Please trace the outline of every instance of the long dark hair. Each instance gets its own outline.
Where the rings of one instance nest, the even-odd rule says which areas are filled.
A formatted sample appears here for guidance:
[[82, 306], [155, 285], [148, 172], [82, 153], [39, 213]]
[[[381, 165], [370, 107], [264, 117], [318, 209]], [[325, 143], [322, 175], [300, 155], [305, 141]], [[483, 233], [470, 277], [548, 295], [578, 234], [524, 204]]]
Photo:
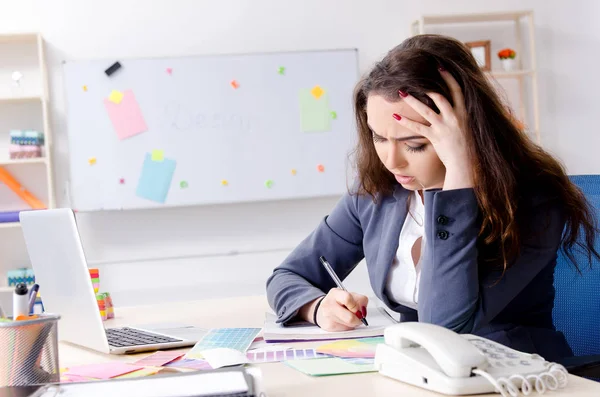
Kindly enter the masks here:
[[[467, 141], [473, 163], [473, 175], [474, 189], [482, 216], [479, 236], [480, 262], [492, 264], [505, 271], [519, 254], [522, 227], [526, 226], [527, 199], [540, 190], [560, 203], [565, 226], [561, 241], [562, 250], [579, 271], [573, 252], [574, 247], [583, 250], [591, 265], [593, 256], [600, 257], [593, 244], [598, 231], [595, 214], [583, 194], [570, 180], [561, 164], [532, 140], [516, 123], [511, 113], [476, 62], [468, 47], [453, 38], [437, 35], [426, 34], [409, 38], [393, 49], [357, 84], [354, 95], [354, 102], [358, 131], [358, 142], [355, 152], [359, 183], [359, 194], [370, 194], [375, 201], [379, 195], [390, 194], [397, 182], [378, 157], [373, 144], [372, 132], [367, 123], [366, 107], [368, 95], [381, 95], [389, 101], [399, 101], [398, 90], [406, 91], [439, 113], [437, 108], [425, 92], [436, 92], [442, 95], [453, 105], [449, 88], [437, 70], [441, 65], [454, 77], [462, 89], [468, 118]], [[579, 238], [582, 231], [585, 238], [585, 245]]]

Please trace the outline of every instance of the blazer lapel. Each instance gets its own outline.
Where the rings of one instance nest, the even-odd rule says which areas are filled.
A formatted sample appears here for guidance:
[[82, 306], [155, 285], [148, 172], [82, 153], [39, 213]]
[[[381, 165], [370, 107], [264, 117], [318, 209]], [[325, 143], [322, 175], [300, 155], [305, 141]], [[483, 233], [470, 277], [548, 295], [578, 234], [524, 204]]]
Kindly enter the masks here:
[[[393, 194], [394, 200], [390, 200], [384, 213], [384, 217], [379, 244], [379, 248], [377, 257], [378, 279], [376, 284], [379, 291], [375, 291], [382, 299], [387, 306], [393, 309], [397, 308], [399, 305], [390, 302], [385, 293], [386, 284], [390, 268], [394, 257], [398, 249], [400, 233], [407, 214], [407, 206], [406, 204], [409, 192], [397, 184]], [[404, 306], [399, 307], [404, 308]]]

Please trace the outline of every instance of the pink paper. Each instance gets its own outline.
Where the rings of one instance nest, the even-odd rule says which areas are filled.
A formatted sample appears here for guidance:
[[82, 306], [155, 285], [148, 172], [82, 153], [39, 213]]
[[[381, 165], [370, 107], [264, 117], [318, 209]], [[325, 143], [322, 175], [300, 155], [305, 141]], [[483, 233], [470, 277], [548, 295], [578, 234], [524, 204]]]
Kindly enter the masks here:
[[122, 100], [118, 105], [112, 102], [107, 98], [104, 99], [104, 104], [107, 112], [119, 139], [122, 140], [141, 133], [147, 131], [147, 126], [138, 103], [132, 90], [127, 90], [123, 92], [124, 95]]
[[88, 365], [72, 367], [67, 370], [64, 375], [69, 376], [87, 377], [99, 379], [108, 379], [144, 368], [141, 366], [115, 362], [110, 363], [105, 363]]
[[184, 355], [185, 353], [169, 351], [159, 351], [139, 360], [138, 360], [133, 363], [137, 365], [150, 366], [162, 366]]

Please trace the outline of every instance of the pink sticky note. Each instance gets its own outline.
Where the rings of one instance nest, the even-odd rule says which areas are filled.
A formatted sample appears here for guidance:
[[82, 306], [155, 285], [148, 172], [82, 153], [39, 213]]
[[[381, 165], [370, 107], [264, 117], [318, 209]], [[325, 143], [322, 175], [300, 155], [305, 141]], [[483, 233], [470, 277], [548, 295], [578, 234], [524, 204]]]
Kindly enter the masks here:
[[87, 377], [99, 379], [108, 379], [144, 368], [141, 366], [115, 362], [110, 363], [105, 363], [71, 367], [65, 373], [65, 375], [70, 376], [72, 375], [80, 377]]
[[172, 68], [167, 68], [166, 71], [169, 75], [171, 75], [173, 70]]
[[107, 112], [119, 139], [122, 140], [141, 133], [147, 131], [147, 126], [138, 103], [132, 90], [126, 90], [120, 103], [118, 104], [112, 102], [107, 98], [104, 99], [104, 104]]

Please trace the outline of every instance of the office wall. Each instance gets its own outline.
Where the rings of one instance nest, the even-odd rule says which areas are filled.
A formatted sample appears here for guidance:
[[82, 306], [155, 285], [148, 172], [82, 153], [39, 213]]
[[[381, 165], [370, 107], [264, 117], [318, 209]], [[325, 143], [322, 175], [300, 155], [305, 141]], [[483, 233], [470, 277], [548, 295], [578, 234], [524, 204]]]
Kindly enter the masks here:
[[[0, 0], [0, 33], [40, 30], [47, 40], [51, 82], [52, 120], [55, 137], [55, 176], [59, 204], [68, 206], [64, 182], [68, 177], [68, 145], [65, 127], [65, 106], [60, 65], [64, 59], [109, 58], [290, 50], [304, 50], [355, 47], [359, 50], [361, 71], [365, 71], [390, 48], [409, 35], [409, 22], [424, 13], [433, 14], [531, 9], [535, 10], [543, 144], [563, 160], [571, 173], [597, 173], [600, 169], [600, 159], [596, 149], [600, 141], [595, 116], [600, 86], [597, 70], [600, 33], [595, 17], [600, 10], [598, 3], [589, 1], [507, 0], [500, 3], [488, 1], [308, 0], [294, 2], [270, 0], [243, 1], [239, 0], [203, 1], [183, 0], [25, 1]], [[265, 281], [271, 271], [335, 204], [337, 197], [320, 199], [160, 210], [122, 212], [80, 216], [82, 232], [88, 259], [102, 270], [102, 287], [113, 294], [118, 304], [150, 303], [156, 300], [263, 293]], [[2, 271], [28, 262], [19, 229], [0, 230], [0, 267]], [[362, 263], [349, 280], [351, 288], [367, 293], [370, 289]], [[485, 38], [480, 31], [474, 33], [473, 40]]]

